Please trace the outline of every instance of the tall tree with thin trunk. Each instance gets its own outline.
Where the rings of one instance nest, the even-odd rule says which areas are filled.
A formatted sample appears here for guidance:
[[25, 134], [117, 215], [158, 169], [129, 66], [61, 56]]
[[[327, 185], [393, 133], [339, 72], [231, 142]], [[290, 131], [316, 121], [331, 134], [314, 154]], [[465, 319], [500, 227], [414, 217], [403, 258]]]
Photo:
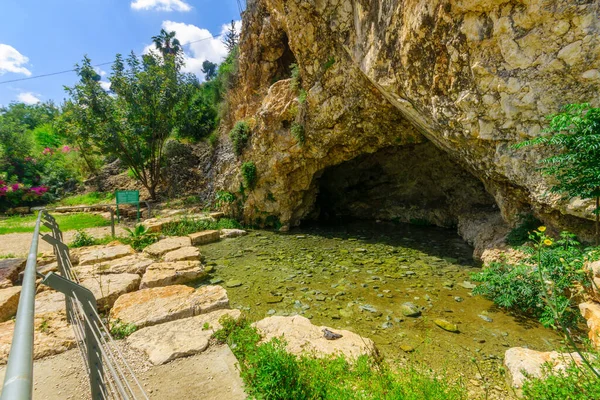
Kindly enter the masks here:
[[232, 20], [227, 32], [222, 40], [226, 47], [229, 53], [231, 53], [237, 45], [239, 41], [239, 31], [238, 33], [235, 26], [235, 22]]
[[549, 127], [546, 131], [548, 135], [520, 143], [514, 147], [520, 148], [526, 146], [540, 145], [550, 148], [554, 153], [553, 155], [541, 160], [543, 173], [554, 177], [557, 181], [551, 188], [551, 192], [562, 194], [567, 199], [578, 197], [582, 199], [595, 199], [595, 207], [593, 211], [595, 217], [596, 245], [600, 237], [600, 108], [595, 108], [586, 102], [582, 104], [571, 104], [564, 107], [562, 112], [549, 117], [550, 123]]

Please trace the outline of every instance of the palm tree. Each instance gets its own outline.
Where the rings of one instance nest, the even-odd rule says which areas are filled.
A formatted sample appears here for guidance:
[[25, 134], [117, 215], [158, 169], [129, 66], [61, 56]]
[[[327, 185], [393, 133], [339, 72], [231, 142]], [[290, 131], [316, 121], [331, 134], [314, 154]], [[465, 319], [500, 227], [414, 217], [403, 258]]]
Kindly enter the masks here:
[[156, 48], [161, 52], [163, 56], [170, 55], [177, 55], [182, 51], [182, 47], [180, 42], [175, 36], [175, 31], [168, 32], [164, 29], [161, 29], [160, 34], [152, 37], [154, 43]]

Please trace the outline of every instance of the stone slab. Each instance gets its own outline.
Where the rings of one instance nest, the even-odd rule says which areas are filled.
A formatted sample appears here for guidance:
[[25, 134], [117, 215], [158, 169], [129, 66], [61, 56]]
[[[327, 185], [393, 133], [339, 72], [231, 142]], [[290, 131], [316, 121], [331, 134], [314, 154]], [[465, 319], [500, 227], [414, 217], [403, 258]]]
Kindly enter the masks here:
[[221, 329], [219, 319], [226, 314], [235, 319], [239, 318], [240, 310], [217, 310], [209, 313], [182, 319], [144, 328], [135, 332], [127, 338], [127, 342], [131, 348], [145, 353], [153, 365], [160, 365], [178, 358], [188, 356], [202, 352], [208, 348], [211, 336], [216, 330]]
[[170, 252], [166, 253], [163, 257], [163, 261], [167, 262], [182, 261], [197, 261], [201, 259], [201, 255], [199, 249], [195, 247], [191, 246], [186, 246]]
[[149, 266], [141, 280], [140, 289], [179, 284], [195, 281], [207, 275], [200, 261], [179, 261], [177, 262], [167, 262], [155, 263]]
[[24, 270], [26, 259], [18, 258], [12, 258], [8, 259], [0, 259], [0, 289], [9, 287], [14, 285], [18, 279], [20, 272]]
[[215, 242], [220, 240], [220, 231], [214, 230], [206, 230], [208, 231], [197, 232], [189, 235], [192, 245], [196, 246], [210, 243]]
[[20, 286], [7, 287], [9, 288], [0, 289], [0, 322], [6, 321], [15, 315], [18, 307], [21, 290]]
[[89, 289], [93, 293], [96, 298], [98, 307], [99, 310], [103, 311], [107, 310], [113, 306], [115, 302], [121, 295], [137, 290], [141, 280], [140, 276], [136, 274], [128, 274], [115, 274], [101, 275], [89, 278], [81, 281], [81, 285]]
[[81, 248], [77, 252], [73, 251], [73, 253], [77, 253], [80, 266], [98, 264], [108, 261], [128, 256], [136, 252], [128, 245], [115, 245], [113, 246], [93, 246]]
[[186, 237], [168, 237], [157, 242], [145, 248], [143, 252], [153, 257], [160, 257], [167, 253], [178, 249], [184, 247], [191, 246], [190, 238]]
[[220, 231], [220, 235], [221, 239], [230, 238], [234, 238], [243, 236], [247, 234], [247, 231], [240, 229], [221, 229]]
[[[375, 347], [374, 342], [368, 338], [364, 338], [357, 334], [350, 331], [313, 325], [310, 320], [302, 316], [297, 315], [288, 317], [280, 316], [274, 316], [266, 318], [253, 324], [259, 330], [263, 336], [265, 341], [275, 338], [283, 337], [287, 343], [286, 347], [288, 352], [293, 354], [310, 353], [317, 355], [342, 354], [348, 358], [355, 359], [359, 356], [365, 354], [370, 354]], [[323, 328], [343, 336], [335, 340], [327, 340], [324, 336]]]
[[47, 290], [40, 293], [37, 293], [35, 299], [35, 314], [40, 314], [56, 312], [66, 312], [66, 303], [64, 294], [53, 290]]
[[102, 263], [74, 267], [73, 269], [77, 274], [80, 279], [85, 279], [96, 275], [115, 274], [125, 273], [143, 275], [148, 267], [156, 261], [142, 254], [134, 254], [132, 255]]
[[207, 313], [212, 311], [229, 307], [229, 302], [226, 290], [220, 286], [203, 286], [197, 289], [182, 285], [173, 285], [171, 286], [143, 289], [136, 292], [126, 294], [118, 298], [110, 312], [110, 320], [119, 320], [127, 324], [133, 324], [140, 328], [154, 325]]

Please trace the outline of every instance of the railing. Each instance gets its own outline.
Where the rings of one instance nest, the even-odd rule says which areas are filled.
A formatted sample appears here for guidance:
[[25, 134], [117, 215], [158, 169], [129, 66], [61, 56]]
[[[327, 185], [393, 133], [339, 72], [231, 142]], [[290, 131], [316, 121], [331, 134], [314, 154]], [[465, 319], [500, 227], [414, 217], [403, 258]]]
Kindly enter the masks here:
[[[33, 377], [34, 323], [36, 276], [42, 278], [42, 283], [65, 295], [67, 320], [73, 328], [77, 344], [89, 377], [91, 396], [92, 400], [103, 399], [126, 399], [149, 398], [110, 334], [109, 330], [98, 313], [96, 300], [92, 292], [79, 284], [79, 280], [73, 270], [68, 247], [63, 241], [62, 234], [55, 219], [45, 211], [39, 210], [37, 219], [24, 273], [12, 342], [1, 396], [1, 400], [32, 399]], [[46, 275], [37, 272], [37, 253], [41, 221], [52, 232], [41, 237], [53, 246], [60, 276], [51, 272]]]

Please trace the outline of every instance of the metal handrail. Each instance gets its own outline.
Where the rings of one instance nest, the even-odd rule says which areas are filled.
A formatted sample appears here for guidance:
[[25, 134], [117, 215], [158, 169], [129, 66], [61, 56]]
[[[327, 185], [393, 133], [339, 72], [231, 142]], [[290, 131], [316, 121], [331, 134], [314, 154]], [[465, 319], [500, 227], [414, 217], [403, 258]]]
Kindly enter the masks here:
[[7, 365], [1, 399], [4, 400], [31, 399], [33, 388], [33, 354], [34, 332], [34, 317], [36, 285], [37, 253], [39, 240], [40, 222], [43, 211], [39, 211], [34, 230], [32, 241], [27, 259], [17, 311], [12, 343]]

